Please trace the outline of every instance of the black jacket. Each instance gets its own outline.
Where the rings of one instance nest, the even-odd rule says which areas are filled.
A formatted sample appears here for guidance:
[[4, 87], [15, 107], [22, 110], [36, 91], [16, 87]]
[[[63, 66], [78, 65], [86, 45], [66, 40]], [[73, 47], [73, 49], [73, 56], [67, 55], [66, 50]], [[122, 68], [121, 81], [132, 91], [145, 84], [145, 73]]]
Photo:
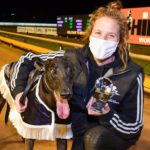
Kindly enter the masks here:
[[[68, 50], [65, 54], [70, 56], [76, 65], [78, 69], [78, 75], [73, 86], [73, 96], [71, 100], [72, 129], [75, 136], [81, 136], [89, 128], [96, 125], [100, 124], [109, 128], [112, 130], [124, 139], [134, 142], [137, 140], [140, 135], [143, 125], [143, 84], [144, 76], [143, 69], [129, 59], [128, 65], [128, 69], [125, 71], [120, 71], [122, 64], [119, 57], [117, 53], [115, 55], [116, 58], [114, 62], [100, 67], [95, 64], [93, 60], [92, 56], [87, 45], [84, 48], [78, 49]], [[114, 95], [108, 102], [110, 106], [111, 110], [108, 114], [98, 117], [89, 116], [87, 113], [86, 106], [89, 99], [93, 93], [93, 87], [97, 78], [104, 76], [109, 69], [112, 69], [113, 73], [109, 77], [110, 79], [116, 87], [119, 95]], [[28, 77], [28, 73], [33, 69], [33, 63], [34, 59], [39, 57], [44, 60], [51, 59], [56, 56], [63, 55], [65, 51], [56, 51], [58, 52], [48, 53], [49, 54], [36, 55], [32, 53], [28, 53], [24, 56], [18, 61], [18, 67], [14, 73], [14, 78], [12, 81], [13, 90], [14, 95], [20, 92], [24, 89], [26, 85], [26, 81]]]

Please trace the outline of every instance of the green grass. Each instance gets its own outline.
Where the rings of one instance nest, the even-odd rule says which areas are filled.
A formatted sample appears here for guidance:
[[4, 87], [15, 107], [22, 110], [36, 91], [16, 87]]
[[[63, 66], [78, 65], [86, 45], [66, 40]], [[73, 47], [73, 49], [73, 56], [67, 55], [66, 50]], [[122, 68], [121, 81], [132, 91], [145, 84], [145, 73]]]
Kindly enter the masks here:
[[[60, 44], [56, 43], [48, 42], [40, 40], [30, 38], [22, 37], [24, 36], [10, 35], [5, 33], [1, 33], [0, 31], [0, 35], [16, 40], [27, 43], [32, 44], [37, 46], [46, 48], [54, 50], [58, 50], [60, 48]], [[150, 46], [139, 45], [131, 44], [131, 50], [129, 50], [133, 53], [144, 55], [150, 56]], [[144, 68], [145, 74], [146, 74], [150, 75], [150, 62], [138, 60], [137, 59], [133, 59], [134, 61], [135, 62], [140, 65], [140, 66]], [[66, 50], [74, 47], [72, 46], [63, 45], [63, 49]], [[65, 38], [62, 39], [65, 40]], [[66, 40], [68, 40], [67, 37]]]
[[131, 50], [129, 50], [133, 53], [144, 55], [146, 55], [150, 56], [150, 46], [143, 45], [139, 45], [133, 44], [131, 46]]
[[[131, 46], [131, 50], [129, 50], [133, 53], [138, 54], [149, 56], [150, 56], [150, 46], [140, 45], [132, 44]], [[150, 75], [150, 62], [149, 61], [145, 61], [136, 59], [133, 59], [133, 61], [140, 65], [140, 66], [144, 68], [144, 70], [145, 74], [146, 74]]]
[[146, 61], [142, 61], [135, 59], [132, 60], [135, 62], [139, 65], [144, 68], [144, 70], [145, 74], [150, 75], [150, 62]]
[[[1, 33], [0, 31], [0, 35], [2, 36], [6, 36], [5, 37], [9, 38], [23, 42], [30, 44], [37, 45], [35, 46], [43, 47], [48, 49], [57, 50], [60, 48], [60, 44], [51, 42], [44, 41], [31, 38], [23, 37], [24, 36], [10, 35], [5, 33]], [[73, 46], [63, 45], [63, 48], [64, 50], [68, 49], [73, 48]]]

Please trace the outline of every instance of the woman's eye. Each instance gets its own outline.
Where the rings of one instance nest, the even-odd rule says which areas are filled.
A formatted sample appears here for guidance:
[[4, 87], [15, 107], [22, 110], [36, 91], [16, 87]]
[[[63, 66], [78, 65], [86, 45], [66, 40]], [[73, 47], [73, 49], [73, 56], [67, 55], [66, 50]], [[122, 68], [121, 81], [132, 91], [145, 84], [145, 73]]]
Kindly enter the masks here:
[[110, 37], [115, 37], [115, 35], [110, 35]]
[[108, 40], [111, 39], [109, 40], [113, 39], [117, 39], [117, 36], [113, 34], [109, 34], [111, 35], [107, 35], [107, 38]]
[[115, 38], [115, 35], [108, 35], [108, 37], [113, 38]]
[[95, 32], [96, 35], [101, 35], [101, 32]]

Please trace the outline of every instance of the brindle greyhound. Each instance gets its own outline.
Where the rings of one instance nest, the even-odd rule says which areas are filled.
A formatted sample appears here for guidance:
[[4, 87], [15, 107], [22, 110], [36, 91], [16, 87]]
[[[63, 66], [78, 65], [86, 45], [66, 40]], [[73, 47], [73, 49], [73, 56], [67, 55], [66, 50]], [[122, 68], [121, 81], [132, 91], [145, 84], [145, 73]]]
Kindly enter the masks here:
[[[11, 79], [11, 73], [16, 63], [13, 63], [3, 66], [0, 72], [0, 91], [1, 95], [0, 104], [0, 113], [6, 101], [10, 108], [9, 117], [11, 121], [17, 130], [17, 131], [25, 140], [25, 144], [26, 150], [33, 150], [35, 140], [52, 140], [57, 139], [57, 150], [67, 150], [67, 139], [71, 138], [72, 134], [70, 126], [70, 120], [69, 113], [70, 111], [68, 101], [72, 95], [72, 87], [74, 79], [74, 75], [75, 67], [67, 57], [63, 57], [55, 57], [57, 58], [47, 60], [44, 64], [44, 67], [40, 67], [40, 69], [33, 71], [29, 79], [28, 86], [25, 91], [24, 97], [26, 96], [28, 99], [28, 106], [26, 110], [22, 113], [18, 113], [14, 105], [14, 99], [12, 95], [11, 87], [10, 83]], [[60, 97], [61, 101], [56, 101], [56, 97]], [[21, 98], [22, 103], [24, 98]], [[67, 133], [64, 132], [67, 131]], [[8, 115], [8, 110], [7, 113]]]

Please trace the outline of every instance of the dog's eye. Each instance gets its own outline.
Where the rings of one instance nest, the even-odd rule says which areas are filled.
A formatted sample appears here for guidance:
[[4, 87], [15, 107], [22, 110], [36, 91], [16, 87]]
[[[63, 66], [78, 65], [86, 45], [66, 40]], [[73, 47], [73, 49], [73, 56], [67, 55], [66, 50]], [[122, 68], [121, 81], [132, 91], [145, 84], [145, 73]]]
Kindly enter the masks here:
[[57, 76], [57, 68], [55, 68], [51, 70], [51, 76], [54, 78], [58, 77]]
[[66, 74], [70, 77], [72, 78], [73, 75], [73, 71], [69, 66], [66, 70]]
[[66, 69], [66, 73], [69, 74], [71, 70], [69, 67], [67, 68]]
[[66, 67], [66, 72], [69, 76], [70, 75], [72, 70], [70, 70], [72, 69], [68, 67], [67, 69]]

